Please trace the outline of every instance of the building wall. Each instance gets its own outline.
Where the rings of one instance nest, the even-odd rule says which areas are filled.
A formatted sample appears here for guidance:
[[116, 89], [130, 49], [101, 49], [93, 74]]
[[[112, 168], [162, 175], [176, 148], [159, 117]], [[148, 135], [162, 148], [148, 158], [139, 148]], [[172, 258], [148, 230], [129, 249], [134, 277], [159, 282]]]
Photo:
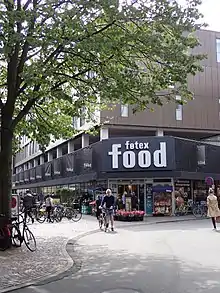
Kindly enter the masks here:
[[220, 85], [220, 67], [217, 61], [216, 40], [218, 37], [220, 40], [220, 33], [208, 31], [198, 31], [197, 35], [200, 41], [201, 45], [193, 50], [193, 53], [207, 54], [207, 59], [201, 62], [204, 71], [196, 74], [196, 76], [190, 76], [188, 80], [189, 89], [194, 93], [194, 99], [189, 101], [186, 105], [183, 106], [182, 113], [182, 120], [176, 120], [176, 111], [177, 107], [176, 103], [172, 103], [166, 104], [162, 107], [158, 106], [154, 106], [154, 113], [148, 110], [132, 115], [132, 107], [129, 106], [128, 117], [122, 117], [121, 113], [121, 109], [119, 105], [112, 111], [103, 111], [101, 117], [102, 121], [109, 120], [109, 124], [128, 125], [136, 126], [135, 125], [151, 127], [168, 128], [189, 129], [220, 130]]
[[[220, 32], [202, 31], [198, 31], [197, 35], [200, 41], [201, 45], [193, 50], [193, 53], [207, 54], [207, 58], [201, 62], [204, 71], [198, 74], [194, 77], [190, 75], [188, 82], [189, 88], [194, 94], [194, 100], [190, 101], [179, 110], [182, 112], [182, 119], [178, 120], [176, 116], [178, 110], [176, 103], [172, 103], [166, 104], [162, 107], [154, 106], [155, 111], [151, 112], [148, 110], [134, 114], [132, 112], [132, 108], [127, 105], [117, 105], [114, 110], [103, 111], [94, 113], [93, 121], [96, 125], [103, 122], [111, 128], [112, 125], [117, 126], [138, 126], [165, 130], [176, 129], [180, 134], [181, 130], [198, 131], [203, 130], [209, 137], [209, 132], [214, 131], [219, 132], [220, 126], [220, 67], [217, 61], [216, 39], [220, 38]], [[24, 137], [21, 142], [21, 151], [15, 157], [14, 163], [16, 168], [16, 172], [19, 172], [19, 165], [29, 169], [34, 165], [39, 164], [39, 158], [42, 154], [37, 143], [33, 142]], [[83, 132], [95, 124], [87, 123], [81, 118], [73, 120], [74, 127], [79, 131]], [[63, 144], [69, 142], [64, 140], [59, 140], [54, 143], [51, 143], [46, 150], [46, 152], [51, 152], [58, 148]]]

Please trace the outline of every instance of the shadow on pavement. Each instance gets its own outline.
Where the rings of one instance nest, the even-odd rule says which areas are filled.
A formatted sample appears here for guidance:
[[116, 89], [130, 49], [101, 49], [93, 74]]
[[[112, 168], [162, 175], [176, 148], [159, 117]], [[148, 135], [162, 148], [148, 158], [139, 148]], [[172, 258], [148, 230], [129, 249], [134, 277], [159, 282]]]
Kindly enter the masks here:
[[220, 287], [220, 272], [219, 268], [213, 267], [203, 267], [200, 263], [186, 262], [174, 256], [168, 254], [171, 252], [167, 250], [167, 254], [159, 251], [155, 253], [147, 253], [143, 254], [138, 251], [132, 253], [119, 248], [111, 250], [107, 245], [89, 245], [79, 244], [75, 247], [77, 259], [82, 260], [82, 267], [79, 272], [63, 279], [40, 287], [34, 287], [21, 290], [16, 293], [31, 293], [35, 292], [44, 293], [56, 293], [60, 292], [67, 293], [100, 293], [109, 290], [127, 288], [131, 288], [137, 292], [146, 293], [193, 293], [197, 292], [202, 293], [219, 293]]

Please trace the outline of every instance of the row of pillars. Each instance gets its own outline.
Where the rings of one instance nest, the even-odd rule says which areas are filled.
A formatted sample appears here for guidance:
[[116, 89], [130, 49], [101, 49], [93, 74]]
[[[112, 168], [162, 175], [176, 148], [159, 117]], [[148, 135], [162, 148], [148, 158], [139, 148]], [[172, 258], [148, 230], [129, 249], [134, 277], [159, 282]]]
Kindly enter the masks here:
[[[105, 140], [109, 138], [109, 129], [107, 128], [101, 128], [100, 131], [100, 141]], [[89, 135], [87, 134], [82, 134], [81, 141], [82, 139], [81, 144], [82, 148], [89, 146]], [[74, 150], [74, 142], [75, 141], [71, 140], [69, 141], [68, 142], [68, 153], [72, 153]], [[62, 148], [58, 146], [57, 149], [57, 158], [62, 157]], [[155, 132], [156, 136], [163, 136], [164, 134], [163, 130], [159, 129]], [[53, 160], [53, 156], [52, 152], [49, 151], [48, 154], [48, 161], [52, 161]], [[42, 154], [40, 157], [40, 164], [44, 164], [44, 157]], [[36, 158], [34, 161], [34, 167], [38, 165], [38, 162]], [[30, 169], [33, 166], [29, 166]]]
[[[109, 129], [107, 128], [101, 128], [100, 131], [100, 141], [103, 140], [108, 139], [109, 137]], [[88, 146], [89, 146], [89, 135], [87, 134], [82, 134], [81, 141], [81, 147], [84, 148]], [[75, 149], [74, 148], [74, 142], [75, 141], [72, 140], [68, 141], [68, 153], [72, 153]], [[62, 147], [57, 146], [57, 158], [62, 157]], [[53, 160], [53, 156], [52, 152], [49, 151], [48, 154], [48, 161], [52, 161]], [[41, 156], [40, 157], [40, 164], [42, 164], [44, 163], [44, 159], [43, 155]], [[37, 162], [35, 159], [34, 164], [35, 165], [37, 166]]]

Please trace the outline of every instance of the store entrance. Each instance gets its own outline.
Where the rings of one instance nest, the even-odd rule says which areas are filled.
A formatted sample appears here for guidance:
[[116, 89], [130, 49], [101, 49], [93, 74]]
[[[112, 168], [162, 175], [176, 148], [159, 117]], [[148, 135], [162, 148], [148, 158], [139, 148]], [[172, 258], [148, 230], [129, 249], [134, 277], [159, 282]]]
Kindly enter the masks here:
[[118, 196], [122, 201], [120, 208], [128, 210], [138, 210], [139, 208], [139, 185], [137, 184], [126, 184], [120, 183], [122, 184], [118, 184], [118, 191], [117, 189]]

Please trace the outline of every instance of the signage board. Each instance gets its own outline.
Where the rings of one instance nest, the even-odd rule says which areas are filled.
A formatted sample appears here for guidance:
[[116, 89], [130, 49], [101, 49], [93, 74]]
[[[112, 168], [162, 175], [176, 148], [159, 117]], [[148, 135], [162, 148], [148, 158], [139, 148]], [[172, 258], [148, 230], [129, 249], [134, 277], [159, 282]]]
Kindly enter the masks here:
[[12, 194], [11, 199], [11, 214], [14, 215], [18, 215], [19, 213], [19, 196], [16, 194]]
[[112, 171], [136, 171], [143, 170], [141, 171], [149, 170], [153, 171], [158, 170], [173, 170], [175, 167], [175, 142], [174, 138], [168, 137], [132, 137], [130, 138], [119, 138], [103, 141], [103, 145], [102, 152], [104, 156], [102, 160], [102, 170], [107, 172]]

